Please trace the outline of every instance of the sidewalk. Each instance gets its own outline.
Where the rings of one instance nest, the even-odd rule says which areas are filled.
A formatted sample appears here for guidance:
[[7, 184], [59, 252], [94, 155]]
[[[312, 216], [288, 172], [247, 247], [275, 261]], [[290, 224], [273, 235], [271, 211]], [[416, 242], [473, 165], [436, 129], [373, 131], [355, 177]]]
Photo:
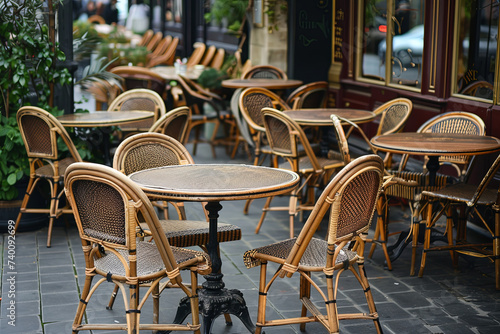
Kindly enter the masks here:
[[[424, 278], [409, 276], [411, 251], [408, 247], [393, 265], [394, 269], [390, 271], [384, 269], [382, 252], [378, 247], [373, 259], [366, 259], [366, 270], [382, 324], [385, 333], [473, 333], [480, 334], [500, 332], [500, 293], [494, 289], [494, 266], [487, 260], [465, 257], [460, 258], [458, 271], [453, 269], [448, 252], [434, 252], [429, 255]], [[71, 333], [71, 328], [84, 278], [84, 260], [80, 242], [74, 222], [69, 218], [67, 227], [63, 219], [59, 219], [54, 228], [51, 248], [46, 248], [47, 228], [18, 234], [15, 241], [15, 254], [16, 274], [12, 275], [8, 267], [8, 239], [5, 233], [0, 240], [2, 252], [0, 326], [0, 333], [41, 333], [50, 334]], [[254, 233], [264, 200], [253, 201], [248, 215], [243, 215], [244, 201], [223, 202], [219, 220], [240, 226], [242, 230], [242, 241], [221, 243], [222, 269], [227, 288], [239, 288], [244, 294], [252, 320], [256, 321], [259, 272], [258, 268], [246, 269], [241, 256], [246, 250], [288, 238], [288, 214], [281, 212], [269, 212], [259, 234]], [[296, 276], [276, 283], [283, 287], [269, 297], [270, 307], [269, 316], [281, 317], [300, 313], [300, 303], [298, 299], [298, 280]], [[113, 310], [106, 310], [113, 284], [107, 284], [108, 293], [101, 289], [90, 302], [87, 314], [89, 321], [124, 322], [124, 309], [121, 297], [117, 298]], [[345, 279], [351, 274], [341, 275], [339, 294], [337, 299], [340, 312], [366, 310], [364, 296], [354, 280]], [[161, 297], [161, 317], [169, 321], [173, 319], [180, 295], [175, 291], [164, 291]], [[372, 321], [342, 321], [340, 333], [374, 333]], [[219, 317], [215, 323], [212, 333], [246, 333], [246, 327], [234, 316], [232, 326], [226, 326], [223, 317]], [[395, 206], [391, 208], [391, 230], [407, 227], [409, 211]], [[217, 162], [250, 163], [242, 149], [236, 159], [229, 160], [223, 149], [217, 151]], [[194, 159], [198, 163], [214, 162], [208, 145], [201, 145]], [[266, 328], [266, 333], [300, 333], [298, 325]], [[187, 205], [188, 219], [201, 219], [199, 207]], [[326, 333], [322, 326], [317, 324], [307, 324], [305, 333]], [[141, 314], [142, 321], [151, 321], [152, 307], [150, 300]], [[9, 314], [15, 314], [15, 327], [9, 325]], [[297, 218], [295, 226], [297, 234], [302, 225]], [[11, 302], [15, 300], [15, 312], [8, 309]], [[276, 202], [287, 201], [287, 197], [279, 197]], [[15, 281], [9, 281], [9, 276], [15, 276]], [[8, 297], [14, 291], [15, 297]]]

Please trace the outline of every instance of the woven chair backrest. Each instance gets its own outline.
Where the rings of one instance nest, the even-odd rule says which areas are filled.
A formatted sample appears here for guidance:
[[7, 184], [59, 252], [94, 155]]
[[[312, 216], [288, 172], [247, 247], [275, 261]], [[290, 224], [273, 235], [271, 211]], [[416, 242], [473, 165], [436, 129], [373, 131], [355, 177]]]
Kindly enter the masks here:
[[165, 114], [166, 110], [164, 101], [158, 93], [149, 89], [141, 89], [139, 88], [126, 91], [116, 97], [111, 103], [107, 111], [132, 111], [137, 110], [154, 112], [153, 120], [156, 121]]
[[224, 64], [225, 55], [225, 51], [223, 48], [219, 48], [216, 53], [213, 57], [211, 63], [210, 62], [210, 67], [219, 70], [221, 69], [223, 64]]
[[147, 50], [151, 52], [155, 49], [162, 39], [163, 35], [164, 34], [160, 31], [156, 32], [146, 46]]
[[144, 34], [138, 44], [138, 46], [146, 46], [149, 42], [153, 36], [154, 35], [154, 31], [150, 29], [148, 29]]
[[185, 142], [188, 133], [187, 131], [189, 126], [190, 120], [190, 110], [187, 106], [183, 106], [174, 109], [168, 112], [156, 121], [153, 125], [149, 130], [149, 132], [153, 132], [160, 133], [167, 135], [175, 139], [181, 143]]
[[376, 135], [386, 134], [400, 132], [402, 131], [412, 111], [413, 106], [412, 102], [408, 99], [402, 98], [398, 98], [385, 103], [375, 110], [374, 113], [377, 114], [381, 113], [382, 114], [378, 129]]
[[[384, 171], [383, 161], [378, 155], [371, 154], [362, 156], [352, 161], [337, 173], [324, 189], [296, 240], [295, 245], [287, 258], [286, 263], [296, 267], [309, 246], [312, 238], [324, 220], [324, 216], [329, 212], [327, 240], [330, 248], [328, 252], [332, 251], [339, 243], [353, 240], [369, 228], [376, 206], [376, 202], [381, 190]], [[325, 263], [325, 266], [333, 266], [333, 263]], [[326, 257], [332, 259], [331, 253]], [[284, 273], [290, 277], [292, 273]]]
[[274, 66], [268, 65], [257, 65], [250, 68], [249, 70], [242, 74], [241, 78], [244, 79], [255, 78], [278, 79], [288, 79], [287, 74], [282, 70]]
[[[500, 166], [500, 153], [490, 167], [484, 177], [481, 181], [470, 203], [468, 203], [468, 207], [473, 207], [477, 202], [486, 189], [490, 184], [494, 178]], [[497, 193], [496, 204], [500, 206], [500, 186]]]
[[309, 108], [325, 108], [327, 104], [328, 96], [328, 82], [324, 81], [318, 81], [320, 82], [315, 82], [304, 85], [298, 88], [289, 95], [286, 102], [289, 105], [294, 109]]
[[123, 78], [125, 82], [125, 90], [129, 90], [134, 89], [141, 88], [153, 90], [162, 96], [164, 93], [167, 85], [167, 81], [160, 75], [153, 71], [147, 68], [138, 66], [120, 66], [113, 68], [109, 71]]
[[290, 107], [275, 93], [267, 89], [255, 87], [245, 89], [241, 94], [239, 98], [239, 104], [241, 112], [246, 121], [253, 130], [263, 132], [265, 131], [262, 113], [262, 108], [273, 108], [281, 110], [290, 109]]
[[134, 135], [125, 139], [117, 148], [113, 162], [113, 167], [127, 175], [137, 171], [153, 168], [165, 166], [185, 164], [194, 164], [193, 159], [185, 147], [175, 139], [160, 133], [147, 132]]
[[[65, 180], [65, 189], [67, 197], [74, 211], [74, 215], [81, 238], [91, 243], [96, 243], [106, 248], [127, 250], [135, 259], [136, 245], [136, 235], [137, 217], [139, 213], [151, 232], [153, 238], [168, 272], [177, 267], [174, 256], [164, 233], [162, 232], [158, 218], [149, 199], [136, 184], [123, 174], [108, 166], [92, 163], [75, 163], [68, 167]], [[140, 256], [137, 261], [141, 260]]]
[[299, 171], [300, 167], [298, 164], [298, 160], [300, 156], [299, 152], [301, 148], [304, 150], [311, 164], [314, 171], [322, 170], [321, 169], [313, 150], [302, 128], [292, 119], [284, 113], [276, 109], [270, 108], [263, 108], [262, 110], [266, 132], [266, 136], [273, 153], [273, 154], [287, 158], [291, 161], [295, 162], [291, 164], [295, 172]]
[[57, 143], [58, 135], [68, 147], [69, 152], [76, 162], [82, 160], [67, 131], [53, 115], [41, 108], [32, 106], [26, 106], [20, 108], [17, 113], [16, 117], [25, 146], [29, 158], [41, 158], [55, 160], [60, 159]]
[[202, 60], [198, 63], [206, 67], [208, 67], [212, 61], [213, 58], [217, 50], [216, 46], [214, 45], [210, 45], [206, 50], [205, 55], [204, 53]]
[[195, 48], [189, 57], [186, 64], [188, 68], [192, 67], [200, 63], [205, 53], [206, 47], [207, 46], [203, 43], [196, 43], [196, 47]]

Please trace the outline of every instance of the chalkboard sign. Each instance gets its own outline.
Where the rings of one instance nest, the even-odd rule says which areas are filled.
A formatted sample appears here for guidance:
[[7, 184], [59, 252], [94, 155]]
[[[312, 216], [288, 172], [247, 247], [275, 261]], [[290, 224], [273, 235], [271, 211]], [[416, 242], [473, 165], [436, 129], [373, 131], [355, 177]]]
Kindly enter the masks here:
[[332, 44], [332, 0], [311, 0], [309, 1], [288, 1], [288, 8], [289, 25], [288, 46], [288, 77], [301, 80], [306, 83], [314, 81], [328, 80], [328, 72], [331, 64]]

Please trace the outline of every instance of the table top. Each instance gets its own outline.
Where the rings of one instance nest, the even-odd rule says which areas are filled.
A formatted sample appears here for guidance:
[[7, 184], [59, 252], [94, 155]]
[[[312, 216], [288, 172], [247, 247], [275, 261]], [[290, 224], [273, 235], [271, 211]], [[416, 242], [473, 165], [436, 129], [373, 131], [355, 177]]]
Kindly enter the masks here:
[[430, 133], [403, 132], [401, 133], [395, 133], [377, 136], [371, 139], [371, 143], [378, 149], [383, 151], [395, 153], [406, 154], [435, 156], [446, 155], [475, 155], [492, 153], [500, 150], [500, 140], [494, 137], [486, 136], [460, 134]]
[[150, 198], [185, 201], [209, 201], [236, 200], [260, 198], [278, 195], [289, 192], [297, 186], [300, 179], [296, 173], [281, 169], [259, 166], [254, 166], [239, 164], [200, 164], [198, 165], [187, 165], [167, 166], [139, 171], [129, 175], [130, 179], [137, 183]]
[[[178, 74], [175, 67], [173, 66], [157, 66], [150, 69], [155, 72], [167, 80], [174, 80], [178, 79]], [[192, 67], [187, 69], [187, 71], [182, 75], [185, 77], [192, 80], [197, 80], [199, 76], [200, 76], [204, 69], [199, 69], [195, 67]]]
[[230, 79], [222, 81], [222, 86], [228, 88], [236, 89], [238, 88], [242, 88], [259, 87], [274, 90], [294, 88], [299, 86], [303, 84], [303, 81], [299, 80], [289, 79], [277, 79], [255, 78], [248, 79]]
[[316, 126], [329, 126], [333, 125], [330, 115], [333, 114], [351, 121], [355, 123], [364, 123], [372, 120], [377, 116], [372, 111], [346, 108], [306, 108], [308, 109], [286, 110], [284, 111], [287, 115], [301, 125]]
[[95, 112], [66, 114], [58, 117], [57, 118], [62, 125], [66, 127], [98, 127], [120, 125], [131, 123], [136, 121], [150, 118], [154, 116], [154, 113], [149, 111], [118, 111], [114, 112], [100, 111]]

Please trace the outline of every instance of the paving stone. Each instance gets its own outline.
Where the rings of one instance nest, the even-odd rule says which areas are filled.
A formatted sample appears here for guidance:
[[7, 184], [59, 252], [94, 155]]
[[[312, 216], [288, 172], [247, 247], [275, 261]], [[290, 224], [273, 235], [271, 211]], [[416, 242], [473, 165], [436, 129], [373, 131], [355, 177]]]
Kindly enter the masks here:
[[32, 315], [28, 316], [22, 316], [16, 317], [15, 322], [15, 327], [8, 324], [9, 320], [4, 318], [0, 319], [0, 332], [4, 333], [15, 334], [19, 333], [24, 334], [36, 334], [43, 333], [41, 324], [38, 315]]
[[403, 293], [396, 293], [390, 294], [389, 298], [393, 299], [396, 303], [405, 309], [410, 308], [423, 307], [427, 307], [431, 305], [429, 301], [416, 292], [411, 292], [407, 293], [405, 292]]

